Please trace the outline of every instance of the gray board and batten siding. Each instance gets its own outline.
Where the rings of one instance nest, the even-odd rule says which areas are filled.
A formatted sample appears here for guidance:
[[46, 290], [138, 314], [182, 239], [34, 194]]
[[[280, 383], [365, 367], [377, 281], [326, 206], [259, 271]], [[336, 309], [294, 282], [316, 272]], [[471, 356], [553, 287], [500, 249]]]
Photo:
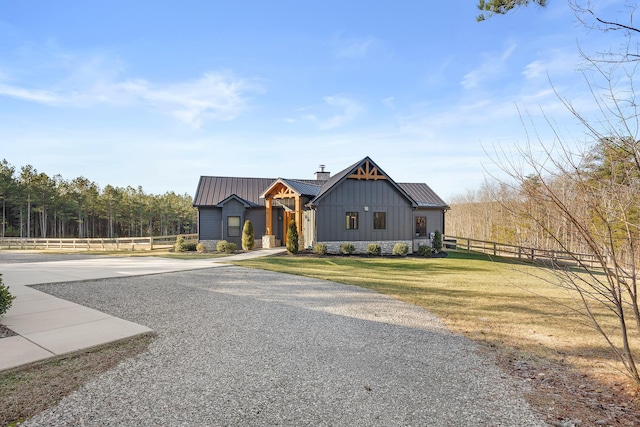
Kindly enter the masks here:
[[[417, 250], [417, 244], [430, 244], [430, 235], [436, 230], [444, 231], [444, 215], [449, 206], [425, 183], [396, 183], [367, 157], [332, 176], [328, 172], [318, 173], [319, 180], [226, 177], [204, 176], [200, 178], [193, 205], [198, 208], [199, 240], [211, 243], [224, 239], [240, 245], [241, 236], [228, 236], [229, 217], [239, 217], [242, 226], [247, 219], [252, 221], [257, 243], [266, 232], [266, 211], [264, 195], [279, 182], [296, 193], [302, 203], [301, 229], [305, 239], [305, 247], [318, 242], [327, 242], [334, 246], [340, 242], [359, 242], [359, 247], [369, 242], [385, 242], [386, 247], [394, 242], [413, 243], [413, 249]], [[284, 233], [284, 208], [293, 209], [292, 200], [284, 199], [273, 199], [271, 229], [276, 239], [282, 241]], [[346, 226], [348, 212], [358, 213], [358, 228], [352, 229]], [[376, 212], [384, 212], [384, 227], [380, 227], [380, 213], [374, 226]], [[362, 175], [364, 168], [369, 175]]]
[[[316, 208], [316, 220], [317, 238], [319, 242], [328, 241], [373, 241], [396, 240], [412, 240], [413, 229], [412, 203], [386, 180], [378, 180], [362, 181], [351, 179], [347, 179], [337, 186], [320, 201]], [[386, 212], [386, 229], [374, 229], [373, 220], [374, 212]], [[346, 230], [346, 212], [354, 212], [358, 214], [358, 229]]]

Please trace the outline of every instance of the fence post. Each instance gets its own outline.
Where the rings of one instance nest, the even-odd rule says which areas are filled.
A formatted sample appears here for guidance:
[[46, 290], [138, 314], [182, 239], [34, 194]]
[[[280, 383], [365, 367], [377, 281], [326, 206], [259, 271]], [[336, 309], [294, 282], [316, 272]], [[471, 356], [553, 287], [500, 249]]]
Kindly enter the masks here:
[[467, 238], [467, 250], [470, 251], [470, 238]]
[[153, 236], [150, 236], [150, 243], [149, 248], [150, 246], [150, 251], [154, 250], [153, 249], [153, 243], [154, 239]]

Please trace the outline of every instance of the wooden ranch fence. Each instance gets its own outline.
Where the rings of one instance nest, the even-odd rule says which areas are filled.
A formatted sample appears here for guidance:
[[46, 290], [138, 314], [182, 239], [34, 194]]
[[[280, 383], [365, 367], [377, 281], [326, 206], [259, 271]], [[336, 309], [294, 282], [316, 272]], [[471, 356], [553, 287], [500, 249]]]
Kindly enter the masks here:
[[[0, 250], [6, 249], [17, 250], [85, 250], [89, 251], [94, 250], [126, 250], [130, 251], [137, 250], [149, 250], [165, 248], [169, 248], [174, 245], [178, 236], [172, 236], [135, 237], [121, 238], [49, 238], [43, 239], [27, 238], [8, 238], [0, 239]], [[198, 234], [186, 234], [182, 235], [188, 241], [197, 241]]]
[[533, 248], [519, 246], [455, 236], [443, 236], [443, 242], [445, 247], [480, 252], [494, 256], [499, 256], [517, 258], [531, 261], [550, 262], [563, 265], [587, 265], [592, 268], [601, 266], [595, 256], [590, 254], [585, 254], [571, 253], [564, 251]]

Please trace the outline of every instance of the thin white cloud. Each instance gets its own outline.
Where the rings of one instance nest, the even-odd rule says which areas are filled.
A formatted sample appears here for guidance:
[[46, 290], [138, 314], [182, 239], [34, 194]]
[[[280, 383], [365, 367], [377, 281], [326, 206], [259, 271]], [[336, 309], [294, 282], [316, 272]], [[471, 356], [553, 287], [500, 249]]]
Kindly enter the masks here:
[[133, 79], [119, 80], [115, 74], [107, 76], [95, 73], [92, 80], [90, 70], [96, 68], [96, 61], [90, 61], [82, 68], [75, 71], [75, 78], [65, 78], [62, 82], [51, 84], [51, 88], [28, 88], [15, 81], [10, 81], [5, 74], [0, 74], [0, 96], [53, 106], [62, 106], [80, 108], [100, 104], [107, 104], [116, 106], [129, 105], [143, 105], [173, 116], [177, 119], [195, 128], [199, 128], [207, 121], [228, 121], [233, 120], [248, 109], [247, 101], [250, 94], [260, 92], [261, 88], [249, 80], [237, 77], [230, 72], [209, 72], [194, 80], [164, 84], [155, 84], [144, 79]]
[[228, 73], [208, 73], [198, 79], [191, 81], [162, 86], [156, 86], [148, 84], [136, 84], [136, 90], [139, 94], [140, 98], [152, 104], [158, 105], [162, 108], [167, 107], [176, 118], [197, 128], [201, 126], [207, 120], [222, 121], [228, 121], [234, 119], [248, 109], [245, 94], [256, 89], [253, 85]]
[[535, 60], [526, 65], [522, 73], [525, 78], [529, 80], [543, 80], [548, 82], [548, 78], [569, 73], [574, 73], [576, 69], [576, 64], [579, 60], [575, 53], [564, 50], [557, 50], [553, 51], [545, 51], [545, 56]]
[[461, 81], [461, 85], [466, 89], [473, 89], [480, 85], [481, 82], [495, 77], [500, 74], [505, 67], [506, 60], [512, 55], [516, 48], [516, 44], [511, 44], [499, 55], [488, 55], [483, 63], [475, 69], [466, 74]]
[[338, 58], [356, 59], [365, 57], [374, 47], [376, 43], [376, 39], [371, 35], [365, 38], [357, 38], [345, 39], [338, 37], [336, 41], [335, 53]]
[[[357, 101], [341, 95], [323, 97], [324, 102], [323, 106], [306, 108], [305, 110], [322, 110], [322, 113], [329, 116], [324, 118], [320, 118], [317, 113], [304, 114], [302, 118], [315, 123], [320, 130], [327, 130], [340, 127], [352, 121], [362, 113], [364, 109]], [[332, 114], [336, 109], [341, 111]]]
[[387, 107], [391, 109], [395, 109], [395, 97], [391, 96], [390, 97], [384, 98], [381, 102]]
[[61, 104], [61, 100], [57, 94], [53, 92], [44, 90], [32, 90], [9, 85], [7, 84], [0, 83], [0, 96], [6, 96], [27, 101], [53, 105]]

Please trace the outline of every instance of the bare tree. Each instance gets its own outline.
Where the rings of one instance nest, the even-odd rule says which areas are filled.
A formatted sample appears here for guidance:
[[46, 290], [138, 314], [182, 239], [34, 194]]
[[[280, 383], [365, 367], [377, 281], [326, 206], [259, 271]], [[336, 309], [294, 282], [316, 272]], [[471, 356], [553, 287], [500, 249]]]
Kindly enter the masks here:
[[[554, 143], [545, 142], [536, 137], [528, 139], [526, 144], [518, 148], [516, 157], [508, 156], [504, 150], [495, 150], [493, 158], [509, 178], [509, 185], [516, 187], [525, 199], [544, 209], [532, 209], [525, 203], [507, 205], [516, 214], [526, 217], [560, 248], [572, 254], [577, 246], [595, 256], [599, 270], [595, 270], [578, 256], [573, 257], [579, 268], [571, 268], [555, 263], [556, 284], [573, 290], [581, 303], [582, 313], [602, 336], [623, 365], [627, 374], [636, 384], [640, 385], [638, 342], [640, 335], [640, 311], [638, 301], [638, 263], [640, 259], [640, 152], [638, 112], [634, 99], [633, 74], [626, 73], [625, 88], [621, 90], [618, 69], [604, 72], [601, 64], [593, 64], [606, 86], [595, 86], [592, 80], [589, 87], [600, 113], [600, 120], [585, 117], [565, 99], [564, 104], [582, 124], [589, 139], [580, 144], [565, 140], [556, 132]], [[611, 313], [616, 320], [615, 326], [610, 323]], [[556, 222], [549, 221], [549, 216], [554, 217]], [[549, 119], [546, 123], [553, 128]]]

